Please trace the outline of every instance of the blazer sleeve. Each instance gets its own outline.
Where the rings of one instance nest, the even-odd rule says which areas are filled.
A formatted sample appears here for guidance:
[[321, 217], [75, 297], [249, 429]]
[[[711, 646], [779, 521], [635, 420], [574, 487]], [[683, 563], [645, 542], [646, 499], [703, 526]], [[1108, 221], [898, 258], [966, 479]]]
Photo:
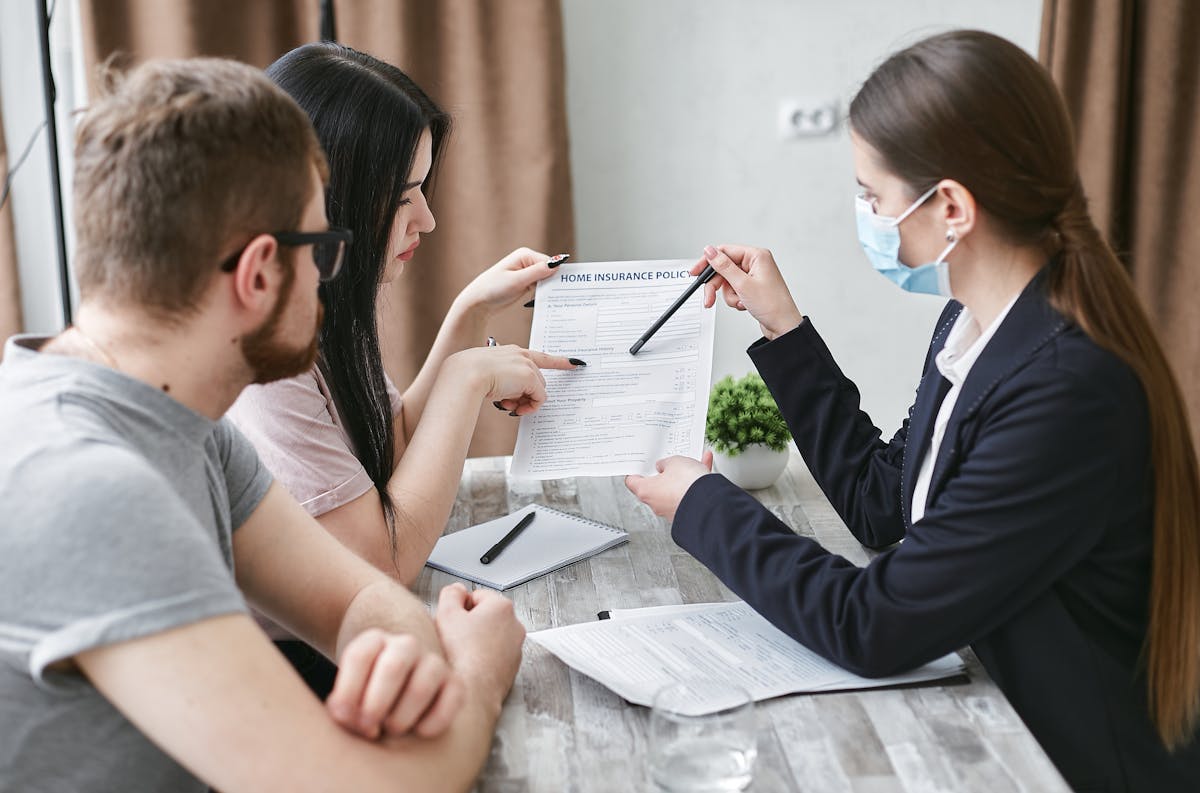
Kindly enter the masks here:
[[799, 450], [820, 488], [859, 542], [874, 549], [894, 544], [906, 535], [901, 503], [901, 468], [908, 427], [907, 418], [889, 442], [882, 441], [880, 431], [860, 408], [860, 395], [856, 386], [844, 375], [808, 318], [795, 329], [770, 341], [760, 340], [747, 351], [776, 401]]
[[[914, 526], [903, 543], [882, 553], [863, 569], [791, 531], [758, 502], [717, 474], [703, 477], [688, 490], [675, 515], [672, 537], [776, 626], [831, 661], [864, 677], [885, 676], [915, 667], [985, 636], [1048, 590], [1098, 542], [1122, 492], [1120, 484], [1136, 478], [1145, 465], [1144, 441], [1134, 437], [1141, 422], [1129, 420], [1137, 410], [1105, 384], [1053, 366], [1018, 377], [992, 396], [974, 444], [923, 519]], [[813, 412], [810, 422], [816, 425], [832, 417], [829, 409]], [[863, 452], [846, 463], [863, 466]], [[854, 497], [849, 490], [834, 493], [845, 500]], [[833, 417], [854, 421], [853, 414]]]

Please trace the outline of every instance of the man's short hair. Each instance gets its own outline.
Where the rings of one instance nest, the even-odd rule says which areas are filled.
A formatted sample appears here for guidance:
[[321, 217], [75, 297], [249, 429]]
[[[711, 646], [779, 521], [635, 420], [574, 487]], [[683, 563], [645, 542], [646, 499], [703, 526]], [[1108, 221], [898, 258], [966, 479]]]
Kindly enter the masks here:
[[224, 259], [257, 234], [295, 229], [311, 196], [313, 165], [326, 179], [326, 162], [307, 115], [259, 69], [233, 61], [213, 58], [149, 61], [120, 76], [110, 69], [96, 101], [92, 103], [78, 127], [75, 155], [74, 201], [77, 236], [75, 271], [83, 299], [94, 297], [144, 308], [169, 320], [191, 313]]

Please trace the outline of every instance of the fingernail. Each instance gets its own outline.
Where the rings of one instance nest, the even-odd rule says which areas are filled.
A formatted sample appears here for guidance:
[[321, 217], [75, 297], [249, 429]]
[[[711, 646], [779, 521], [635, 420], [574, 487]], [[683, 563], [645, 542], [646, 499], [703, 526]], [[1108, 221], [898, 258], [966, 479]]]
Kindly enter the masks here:
[[560, 253], [550, 258], [547, 262], [547, 266], [554, 269], [570, 258], [570, 254], [564, 253]]
[[509, 412], [509, 415], [515, 417], [519, 415], [516, 410], [512, 410], [514, 411]]
[[580, 359], [576, 358], [568, 358], [568, 360], [572, 365], [579, 366], [587, 366], [586, 362]]
[[502, 404], [498, 401], [493, 401], [492, 403], [493, 405], [496, 409], [504, 411], [505, 409]]
[[523, 304], [523, 307], [527, 308], [531, 308], [535, 306], [535, 301], [536, 300], [532, 299], [527, 302]]
[[706, 258], [710, 260], [716, 258], [719, 252], [712, 246], [705, 246], [704, 251]]

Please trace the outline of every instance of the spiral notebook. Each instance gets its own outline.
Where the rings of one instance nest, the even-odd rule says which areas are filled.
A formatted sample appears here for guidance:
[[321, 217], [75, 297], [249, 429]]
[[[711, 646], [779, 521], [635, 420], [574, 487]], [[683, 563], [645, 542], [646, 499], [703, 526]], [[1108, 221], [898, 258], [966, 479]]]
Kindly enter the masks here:
[[[505, 590], [628, 541], [628, 533], [614, 527], [539, 504], [531, 504], [508, 515], [469, 527], [439, 538], [426, 564], [430, 567], [497, 590]], [[533, 521], [489, 564], [482, 564], [479, 558], [530, 512], [536, 513]]]

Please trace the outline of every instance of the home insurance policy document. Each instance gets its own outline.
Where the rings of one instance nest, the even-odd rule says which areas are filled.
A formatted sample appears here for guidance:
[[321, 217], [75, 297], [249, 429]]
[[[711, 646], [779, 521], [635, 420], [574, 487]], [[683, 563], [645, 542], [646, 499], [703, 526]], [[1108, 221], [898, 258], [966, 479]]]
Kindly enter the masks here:
[[700, 458], [703, 447], [714, 336], [714, 312], [703, 308], [703, 290], [697, 290], [634, 356], [628, 349], [695, 279], [688, 272], [693, 259], [565, 264], [537, 285], [529, 348], [586, 360], [588, 366], [571, 371], [545, 370], [548, 398], [536, 413], [521, 417], [510, 473], [515, 476], [540, 479], [654, 473], [655, 461], [672, 454]]
[[[652, 607], [610, 612], [612, 618], [529, 633], [529, 639], [544, 647], [572, 667], [598, 681], [630, 702], [650, 706], [656, 691], [665, 684], [698, 677], [736, 682], [757, 701], [797, 692], [819, 692], [914, 684], [962, 676], [965, 668], [961, 658], [953, 652], [914, 670], [889, 677], [866, 679], [838, 667], [781, 631], [743, 602]], [[713, 712], [727, 705], [717, 693], [714, 699], [693, 701], [690, 711], [693, 715]]]

